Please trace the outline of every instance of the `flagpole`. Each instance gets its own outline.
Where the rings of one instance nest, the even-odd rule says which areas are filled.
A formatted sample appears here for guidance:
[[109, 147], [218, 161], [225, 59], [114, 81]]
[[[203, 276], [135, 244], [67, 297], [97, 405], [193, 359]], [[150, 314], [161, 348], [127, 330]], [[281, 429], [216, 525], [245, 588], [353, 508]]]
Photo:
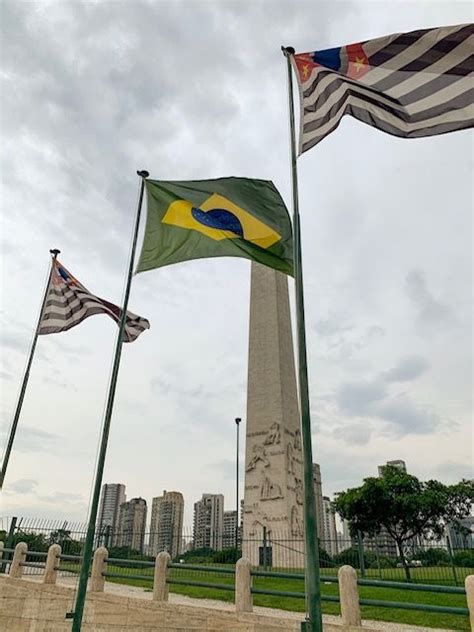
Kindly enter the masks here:
[[119, 369], [121, 356], [128, 303], [131, 287], [132, 276], [139, 228], [145, 181], [149, 174], [146, 170], [136, 171], [141, 180], [139, 198], [137, 209], [127, 278], [113, 364], [109, 388], [105, 415], [99, 452], [88, 526], [84, 547], [78, 587], [74, 611], [65, 616], [73, 619], [72, 632], [80, 632], [81, 628], [90, 566], [92, 557], [96, 522], [108, 441]]
[[54, 262], [61, 250], [51, 248], [50, 253], [52, 256], [51, 264], [43, 298], [39, 316], [26, 367], [14, 417], [8, 440], [7, 445], [2, 464], [0, 475], [0, 490], [2, 489], [14, 441], [19, 420], [28, 382], [33, 359], [44, 309], [46, 303]]
[[302, 445], [304, 497], [304, 524], [306, 553], [305, 576], [305, 583], [307, 618], [306, 622], [302, 624], [302, 630], [309, 632], [322, 632], [322, 623], [319, 558], [315, 500], [313, 478], [313, 465], [310, 408], [308, 380], [304, 304], [304, 296], [301, 245], [296, 143], [291, 57], [294, 53], [294, 49], [290, 47], [281, 47], [287, 61], [290, 128], [293, 214], [294, 261], [297, 330], [298, 366]]

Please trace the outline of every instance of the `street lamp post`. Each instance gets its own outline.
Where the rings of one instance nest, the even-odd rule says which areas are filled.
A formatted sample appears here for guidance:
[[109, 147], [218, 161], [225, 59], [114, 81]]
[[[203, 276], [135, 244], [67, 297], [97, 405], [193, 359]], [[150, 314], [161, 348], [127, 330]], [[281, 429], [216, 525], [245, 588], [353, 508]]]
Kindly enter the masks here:
[[236, 428], [236, 439], [237, 437], [236, 446], [236, 517], [235, 540], [235, 546], [236, 552], [238, 549], [238, 544], [239, 522], [239, 425], [241, 421], [241, 418], [235, 418]]

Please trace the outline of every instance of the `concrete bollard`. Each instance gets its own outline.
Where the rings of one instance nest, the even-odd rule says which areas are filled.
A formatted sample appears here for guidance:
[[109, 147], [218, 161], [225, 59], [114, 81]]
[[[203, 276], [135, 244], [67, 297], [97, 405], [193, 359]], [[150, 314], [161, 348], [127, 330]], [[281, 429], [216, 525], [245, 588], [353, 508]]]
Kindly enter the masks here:
[[345, 565], [339, 568], [338, 575], [339, 587], [340, 605], [342, 621], [342, 626], [361, 626], [361, 618], [357, 580], [357, 574], [354, 568], [348, 565]]
[[43, 584], [56, 584], [57, 576], [57, 572], [56, 568], [59, 562], [59, 557], [61, 554], [61, 546], [58, 544], [53, 544], [49, 547], [45, 565], [45, 569], [43, 577]]
[[22, 577], [23, 571], [23, 567], [19, 565], [21, 562], [25, 562], [27, 554], [28, 548], [26, 542], [20, 542], [16, 545], [13, 557], [10, 567], [9, 577], [13, 579], [18, 579]]
[[474, 575], [468, 575], [465, 580], [465, 586], [467, 602], [469, 613], [470, 620], [471, 630], [474, 630]]
[[251, 575], [251, 562], [245, 558], [240, 558], [236, 564], [235, 587], [235, 604], [236, 612], [252, 612], [253, 608], [253, 603], [251, 589], [252, 582]]
[[164, 551], [159, 553], [156, 557], [154, 576], [153, 595], [153, 601], [168, 601], [168, 595], [169, 589], [167, 581], [169, 573], [168, 565], [171, 560], [171, 556], [166, 552]]
[[104, 592], [105, 578], [104, 574], [107, 568], [108, 549], [102, 546], [97, 548], [94, 554], [89, 589], [90, 592]]

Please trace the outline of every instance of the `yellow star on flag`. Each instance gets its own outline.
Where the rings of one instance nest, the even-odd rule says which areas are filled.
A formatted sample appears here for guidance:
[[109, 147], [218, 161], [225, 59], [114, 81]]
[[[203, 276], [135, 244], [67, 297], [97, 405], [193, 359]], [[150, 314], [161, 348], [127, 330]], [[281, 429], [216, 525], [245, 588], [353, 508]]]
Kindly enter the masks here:
[[365, 66], [365, 62], [364, 58], [362, 58], [356, 57], [355, 62], [353, 62], [356, 70], [356, 72], [360, 72], [364, 67]]

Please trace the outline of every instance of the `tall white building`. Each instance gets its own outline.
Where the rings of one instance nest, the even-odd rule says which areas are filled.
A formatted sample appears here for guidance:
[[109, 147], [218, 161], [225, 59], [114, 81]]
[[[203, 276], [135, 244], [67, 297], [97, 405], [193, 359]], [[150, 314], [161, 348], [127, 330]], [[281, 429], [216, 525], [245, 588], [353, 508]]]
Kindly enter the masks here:
[[153, 498], [150, 528], [150, 535], [149, 550], [151, 555], [156, 555], [162, 551], [167, 551], [173, 559], [181, 553], [182, 544], [184, 501], [183, 495], [179, 492], [174, 491], [168, 492], [165, 490], [162, 496]]
[[119, 519], [119, 527], [116, 545], [121, 547], [125, 546], [135, 551], [142, 553], [144, 550], [144, 541], [146, 524], [147, 510], [147, 504], [145, 499], [141, 498], [134, 498], [129, 501], [122, 504], [120, 508]]
[[99, 535], [100, 543], [109, 546], [115, 545], [119, 523], [119, 513], [121, 504], [126, 502], [125, 484], [117, 483], [105, 483], [102, 488], [97, 524], [97, 531]]
[[236, 510], [230, 510], [228, 511], [224, 511], [223, 518], [223, 538], [222, 545], [224, 549], [229, 548], [235, 547], [237, 524], [237, 514]]
[[331, 502], [328, 496], [323, 496], [324, 526], [324, 538], [323, 547], [332, 557], [338, 553], [338, 547], [335, 514], [331, 507]]
[[223, 494], [203, 494], [201, 499], [194, 504], [194, 513], [193, 536], [195, 548], [209, 548], [215, 550], [222, 550], [223, 530], [224, 498]]

